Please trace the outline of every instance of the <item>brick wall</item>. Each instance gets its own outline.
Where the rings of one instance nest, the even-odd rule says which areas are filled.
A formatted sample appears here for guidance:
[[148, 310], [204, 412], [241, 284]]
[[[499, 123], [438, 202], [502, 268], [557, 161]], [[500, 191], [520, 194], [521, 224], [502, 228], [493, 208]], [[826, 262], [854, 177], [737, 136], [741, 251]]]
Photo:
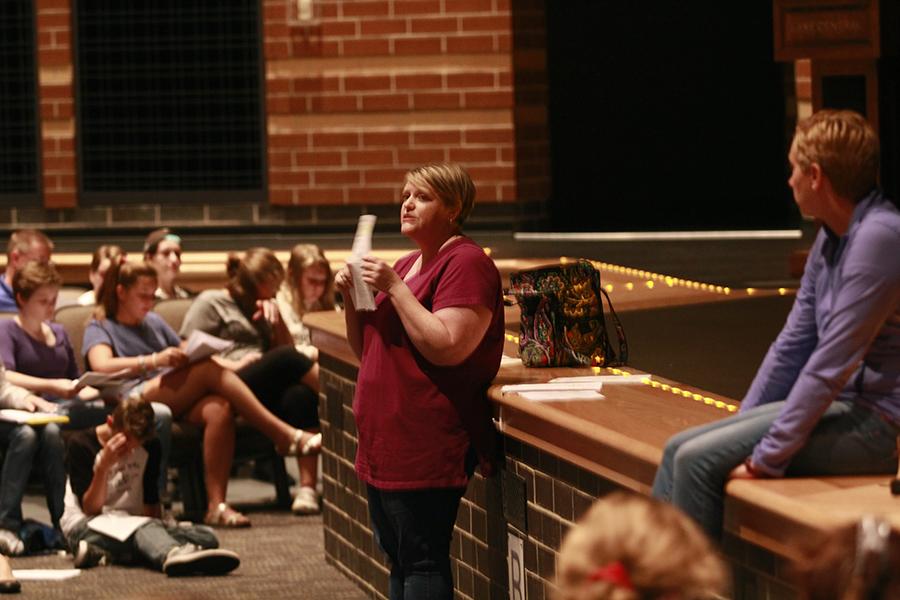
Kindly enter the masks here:
[[36, 0], [37, 53], [40, 117], [43, 206], [53, 209], [72, 207], [76, 205], [76, 168], [74, 142], [75, 138], [71, 12], [71, 0]]

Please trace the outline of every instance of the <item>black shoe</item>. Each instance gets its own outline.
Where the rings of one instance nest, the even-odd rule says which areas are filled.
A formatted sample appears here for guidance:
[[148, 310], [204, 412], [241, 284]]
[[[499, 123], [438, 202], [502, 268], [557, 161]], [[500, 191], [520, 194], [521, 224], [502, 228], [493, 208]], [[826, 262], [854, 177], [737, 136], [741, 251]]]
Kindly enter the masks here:
[[204, 550], [193, 544], [185, 544], [172, 549], [167, 556], [162, 568], [163, 572], [170, 577], [193, 575], [223, 575], [233, 570], [239, 566], [240, 562], [239, 556], [233, 551], [222, 549], [210, 549]]
[[74, 554], [74, 567], [81, 569], [88, 569], [99, 566], [106, 566], [111, 564], [111, 556], [106, 551], [99, 547], [84, 540], [80, 540]]

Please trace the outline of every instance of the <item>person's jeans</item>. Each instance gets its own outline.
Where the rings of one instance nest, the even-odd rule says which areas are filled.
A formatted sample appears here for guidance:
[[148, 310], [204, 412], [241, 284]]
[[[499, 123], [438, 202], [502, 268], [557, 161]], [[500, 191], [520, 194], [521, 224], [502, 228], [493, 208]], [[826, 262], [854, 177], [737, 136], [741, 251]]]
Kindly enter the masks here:
[[7, 422], [0, 422], [0, 442], [7, 447], [0, 476], [0, 527], [18, 533], [23, 519], [21, 504], [33, 465], [37, 465], [42, 476], [48, 510], [54, 527], [59, 529], [59, 521], [63, 513], [66, 476], [64, 462], [64, 445], [59, 426], [53, 423], [40, 426], [19, 425]]
[[[728, 418], [680, 432], [668, 440], [652, 489], [653, 496], [670, 502], [695, 519], [714, 540], [721, 537], [725, 486], [729, 473], [745, 460], [768, 431], [784, 404], [783, 401], [762, 405]], [[897, 470], [896, 443], [897, 429], [872, 410], [852, 402], [833, 402], [823, 415], [804, 446], [793, 458], [787, 471], [786, 476], [822, 475], [889, 474]]]
[[203, 549], [219, 548], [218, 541], [212, 529], [204, 525], [181, 525], [167, 526], [158, 519], [153, 519], [138, 529], [123, 542], [90, 529], [89, 519], [85, 518], [75, 525], [69, 533], [68, 540], [71, 549], [76, 550], [81, 539], [100, 548], [108, 553], [115, 564], [135, 564], [143, 561], [148, 563], [157, 570], [161, 570], [169, 551], [178, 546], [188, 543], [194, 544]]
[[376, 540], [389, 558], [391, 563], [389, 600], [453, 600], [453, 583], [449, 553], [453, 530], [461, 497], [465, 492], [465, 488], [451, 488], [408, 491], [384, 491], [368, 485], [368, 502], [370, 515]]

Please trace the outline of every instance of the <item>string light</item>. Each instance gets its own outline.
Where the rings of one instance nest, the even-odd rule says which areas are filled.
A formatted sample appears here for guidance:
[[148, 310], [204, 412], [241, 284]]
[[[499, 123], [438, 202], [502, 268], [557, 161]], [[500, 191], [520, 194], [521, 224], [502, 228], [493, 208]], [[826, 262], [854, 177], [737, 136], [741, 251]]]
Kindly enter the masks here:
[[[641, 383], [664, 392], [668, 392], [681, 397], [705, 404], [712, 407], [732, 413], [736, 412], [739, 407], [733, 404], [694, 392], [654, 380], [648, 377], [642, 379]], [[613, 367], [593, 367], [592, 369], [595, 375], [599, 375], [602, 369], [614, 375], [626, 376], [635, 374], [624, 370]]]

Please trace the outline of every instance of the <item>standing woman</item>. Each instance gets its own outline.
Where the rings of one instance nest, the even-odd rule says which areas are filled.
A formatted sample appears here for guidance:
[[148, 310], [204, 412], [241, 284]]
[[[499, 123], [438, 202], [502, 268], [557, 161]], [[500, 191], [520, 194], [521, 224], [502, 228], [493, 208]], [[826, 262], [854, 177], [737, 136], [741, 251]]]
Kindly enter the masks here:
[[461, 227], [474, 205], [475, 187], [466, 170], [454, 164], [420, 166], [407, 173], [402, 195], [401, 231], [419, 247], [392, 266], [370, 255], [361, 261], [362, 278], [378, 292], [374, 312], [357, 312], [352, 303], [352, 279], [346, 266], [338, 273], [335, 284], [344, 293], [348, 343], [361, 361], [353, 407], [358, 431], [357, 475], [367, 484], [370, 516], [379, 542], [391, 561], [390, 596], [393, 600], [451, 599], [454, 591], [448, 550], [458, 507], [474, 466], [480, 459], [483, 472], [490, 473], [495, 439], [486, 390], [498, 371], [502, 353], [504, 325], [500, 276], [493, 262], [476, 243], [461, 234]]
[[[271, 249], [252, 248], [242, 255], [231, 253], [226, 266], [229, 279], [225, 289], [203, 291], [193, 302], [185, 315], [180, 333], [186, 339], [194, 329], [234, 342], [233, 346], [220, 356], [219, 362], [234, 371], [269, 410], [286, 422], [299, 429], [314, 432], [319, 430], [318, 409], [318, 364], [295, 349], [292, 338], [280, 316], [274, 297], [284, 277], [283, 267]], [[298, 457], [300, 485], [292, 505], [295, 514], [311, 514], [320, 511], [316, 488], [319, 457], [312, 455]]]
[[297, 244], [292, 248], [288, 264], [285, 280], [276, 296], [277, 304], [283, 320], [293, 339], [296, 349], [314, 361], [318, 360], [318, 349], [311, 344], [309, 329], [302, 323], [302, 316], [308, 312], [335, 310], [334, 291], [334, 279], [329, 262], [320, 248], [313, 244]]
[[[204, 522], [209, 525], [236, 527], [249, 526], [249, 519], [225, 503], [227, 484], [234, 452], [234, 414], [238, 414], [272, 440], [279, 452], [285, 455], [307, 454], [318, 451], [322, 437], [291, 427], [270, 413], [234, 373], [208, 358], [188, 365], [188, 357], [180, 347], [181, 340], [159, 315], [151, 312], [157, 281], [153, 267], [146, 264], [125, 263], [111, 266], [106, 277], [95, 316], [86, 329], [83, 347], [91, 368], [105, 373], [131, 368], [135, 378], [129, 394], [140, 393], [150, 401], [167, 404], [176, 418], [182, 418], [203, 427], [203, 454], [209, 506]], [[163, 367], [174, 367], [170, 372], [160, 372]]]
[[179, 286], [175, 282], [180, 272], [182, 249], [182, 239], [167, 228], [161, 228], [151, 232], [146, 238], [143, 250], [144, 260], [156, 269], [158, 284], [155, 294], [157, 299], [188, 298], [192, 296], [189, 291]]

